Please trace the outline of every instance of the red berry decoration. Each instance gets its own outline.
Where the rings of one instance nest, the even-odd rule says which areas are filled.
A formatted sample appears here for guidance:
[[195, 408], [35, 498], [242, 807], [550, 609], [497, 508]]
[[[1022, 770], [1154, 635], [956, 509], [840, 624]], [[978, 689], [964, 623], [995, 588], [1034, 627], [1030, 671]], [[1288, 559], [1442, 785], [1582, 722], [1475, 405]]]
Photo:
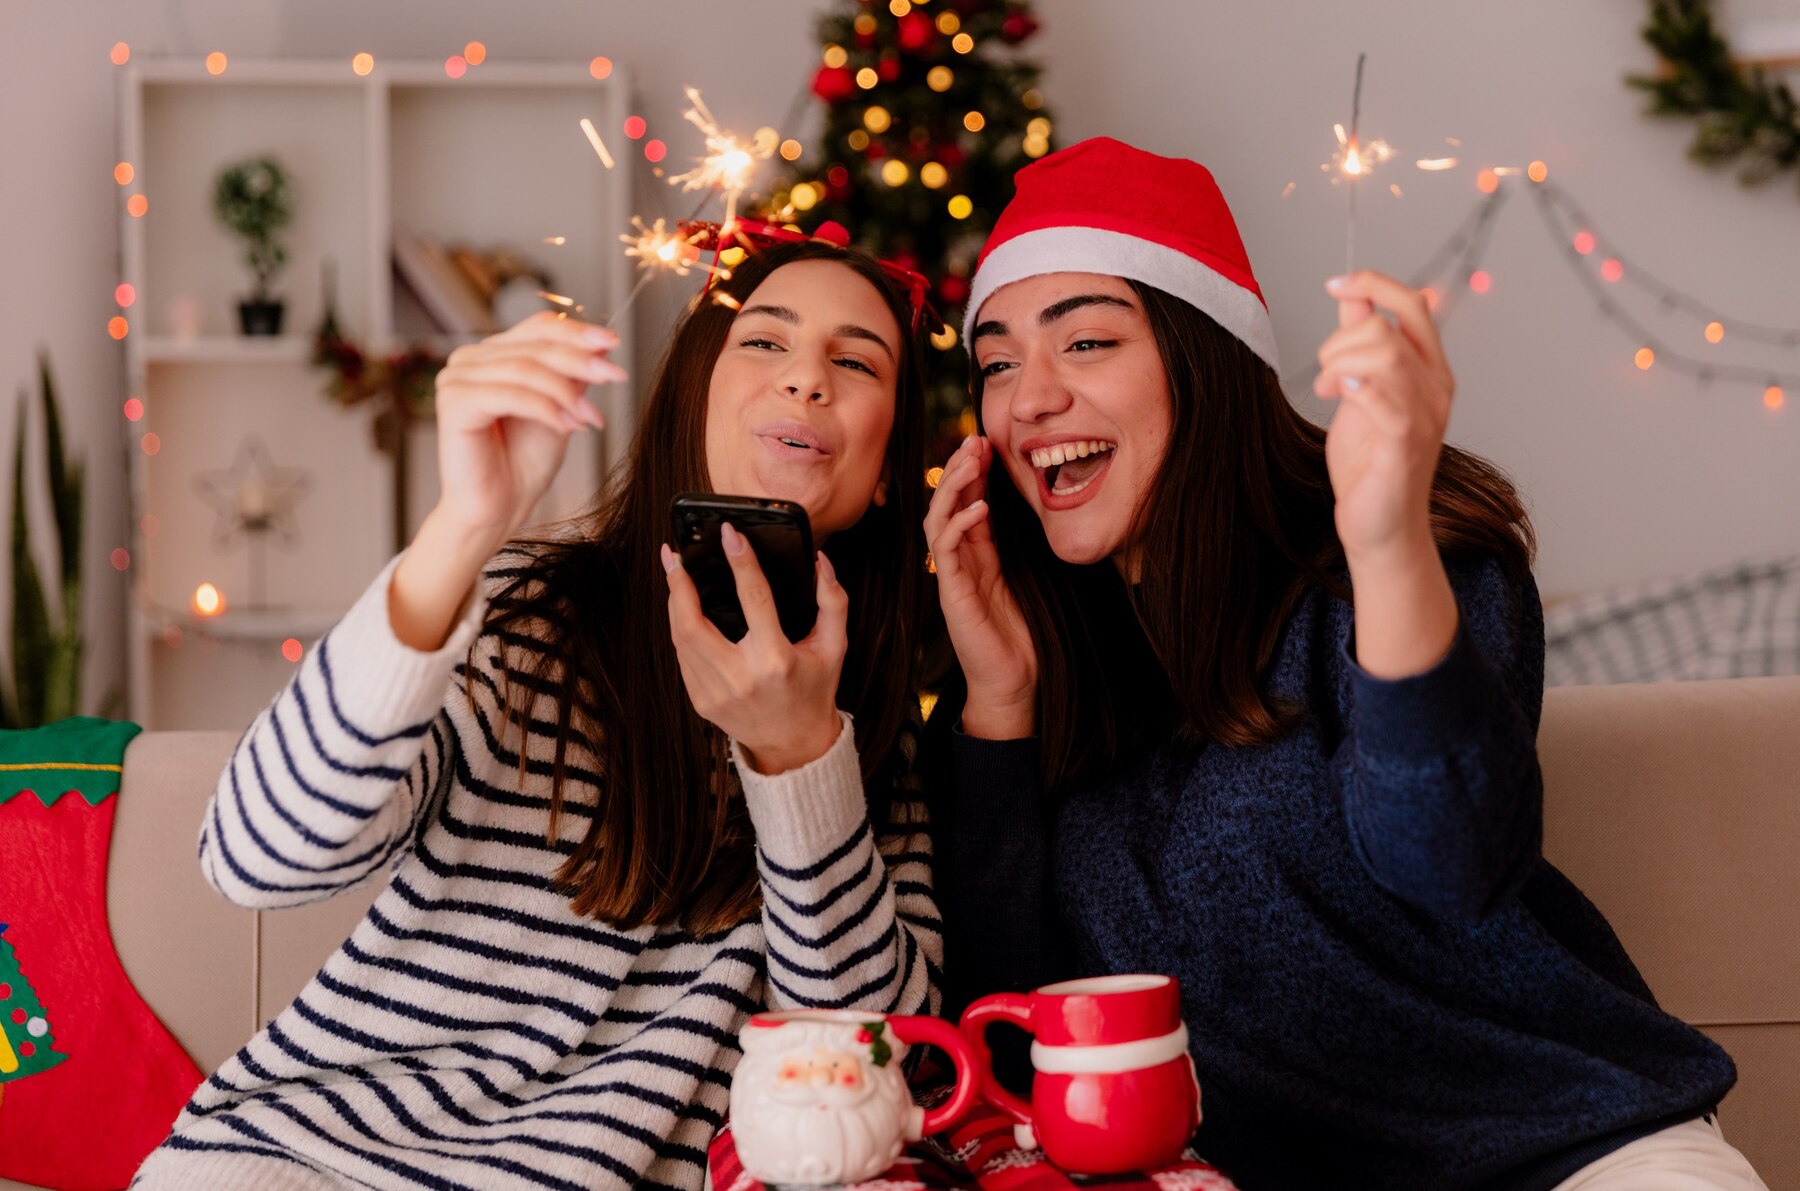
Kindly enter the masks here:
[[838, 67], [821, 67], [814, 77], [812, 87], [814, 94], [827, 103], [840, 103], [852, 97], [856, 90], [853, 72], [846, 66]]
[[856, 1041], [860, 1044], [867, 1045], [873, 1041], [873, 1037], [871, 1033], [866, 1029], [859, 1029], [856, 1036]]
[[900, 19], [898, 26], [898, 42], [901, 48], [910, 53], [923, 53], [930, 47], [935, 39], [936, 32], [932, 19], [916, 9]]
[[1015, 11], [1008, 14], [1002, 21], [1001, 32], [1004, 39], [1011, 44], [1019, 44], [1026, 40], [1040, 28], [1039, 22], [1027, 12]]

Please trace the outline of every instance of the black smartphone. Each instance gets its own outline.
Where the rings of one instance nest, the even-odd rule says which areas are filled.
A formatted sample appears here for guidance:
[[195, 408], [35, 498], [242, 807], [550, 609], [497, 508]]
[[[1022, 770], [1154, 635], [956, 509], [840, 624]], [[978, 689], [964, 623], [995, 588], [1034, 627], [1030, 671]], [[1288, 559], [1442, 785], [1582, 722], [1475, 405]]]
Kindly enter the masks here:
[[803, 506], [795, 502], [734, 495], [682, 493], [671, 503], [672, 543], [697, 588], [704, 613], [729, 641], [740, 641], [748, 632], [733, 574], [723, 548], [720, 528], [728, 520], [749, 543], [770, 586], [783, 632], [794, 643], [809, 635], [817, 618], [814, 553], [808, 516]]

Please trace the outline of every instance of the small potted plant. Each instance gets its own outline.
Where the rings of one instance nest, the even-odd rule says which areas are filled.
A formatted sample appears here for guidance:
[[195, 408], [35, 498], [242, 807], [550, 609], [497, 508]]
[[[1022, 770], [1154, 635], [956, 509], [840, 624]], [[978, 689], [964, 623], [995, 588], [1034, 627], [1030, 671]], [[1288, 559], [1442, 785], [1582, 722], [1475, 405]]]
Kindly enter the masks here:
[[293, 198], [286, 172], [273, 157], [259, 157], [223, 169], [218, 178], [214, 200], [215, 212], [222, 223], [247, 241], [245, 260], [257, 279], [252, 296], [239, 303], [240, 324], [245, 335], [280, 335], [284, 307], [269, 291], [270, 281], [286, 263], [286, 253], [275, 235], [291, 221]]

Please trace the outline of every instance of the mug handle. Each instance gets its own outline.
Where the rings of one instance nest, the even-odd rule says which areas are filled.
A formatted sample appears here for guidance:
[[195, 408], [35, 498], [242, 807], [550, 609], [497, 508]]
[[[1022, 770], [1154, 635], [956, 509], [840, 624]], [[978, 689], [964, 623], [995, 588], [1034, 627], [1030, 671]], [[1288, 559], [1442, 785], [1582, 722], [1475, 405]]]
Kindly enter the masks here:
[[1029, 994], [1000, 993], [977, 999], [964, 1010], [959, 1024], [980, 1069], [982, 1097], [1012, 1118], [1027, 1130], [1034, 1130], [1034, 1121], [1030, 1103], [1001, 1087], [993, 1072], [992, 1058], [986, 1035], [988, 1027], [996, 1022], [1005, 1021], [1032, 1032], [1032, 999]]
[[955, 1081], [951, 1096], [942, 1104], [924, 1113], [918, 1126], [920, 1133], [913, 1140], [951, 1128], [965, 1115], [978, 1094], [978, 1069], [969, 1043], [955, 1025], [936, 1017], [891, 1015], [885, 1017], [896, 1039], [909, 1045], [929, 1045], [945, 1053], [952, 1061], [955, 1071]]

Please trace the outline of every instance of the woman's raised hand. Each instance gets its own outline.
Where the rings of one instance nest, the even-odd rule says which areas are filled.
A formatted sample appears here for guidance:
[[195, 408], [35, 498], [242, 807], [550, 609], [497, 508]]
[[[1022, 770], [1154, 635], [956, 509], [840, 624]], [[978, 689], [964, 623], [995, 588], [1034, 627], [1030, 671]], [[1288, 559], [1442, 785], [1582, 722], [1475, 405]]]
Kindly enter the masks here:
[[815, 565], [815, 592], [819, 615], [809, 636], [790, 643], [781, 625], [774, 597], [751, 544], [729, 522], [722, 528], [722, 540], [749, 632], [734, 644], [705, 616], [697, 587], [667, 543], [661, 547], [661, 561], [668, 578], [670, 628], [684, 685], [697, 712], [738, 743], [752, 767], [762, 774], [780, 773], [803, 766], [828, 752], [844, 729], [837, 710], [837, 692], [846, 651], [849, 598], [825, 554], [818, 553]]
[[950, 636], [969, 687], [962, 725], [966, 734], [987, 739], [1012, 739], [1031, 735], [1036, 729], [1037, 657], [1027, 624], [1003, 576], [988, 519], [985, 482], [994, 457], [990, 440], [973, 435], [949, 458], [923, 523], [937, 575], [940, 600]]
[[584, 395], [591, 384], [627, 380], [625, 371], [606, 357], [618, 342], [615, 332], [544, 311], [478, 343], [456, 348], [436, 380], [436, 407], [441, 485], [436, 517], [495, 548], [517, 532], [561, 466], [570, 434], [584, 427], [601, 428], [604, 419]]
[[1430, 492], [1450, 413], [1454, 384], [1425, 295], [1384, 274], [1366, 270], [1327, 282], [1327, 291], [1339, 299], [1339, 326], [1317, 351], [1321, 370], [1313, 385], [1316, 396], [1340, 402], [1327, 434], [1326, 457], [1335, 499], [1336, 528], [1352, 567], [1409, 553], [1432, 551], [1429, 512]]

